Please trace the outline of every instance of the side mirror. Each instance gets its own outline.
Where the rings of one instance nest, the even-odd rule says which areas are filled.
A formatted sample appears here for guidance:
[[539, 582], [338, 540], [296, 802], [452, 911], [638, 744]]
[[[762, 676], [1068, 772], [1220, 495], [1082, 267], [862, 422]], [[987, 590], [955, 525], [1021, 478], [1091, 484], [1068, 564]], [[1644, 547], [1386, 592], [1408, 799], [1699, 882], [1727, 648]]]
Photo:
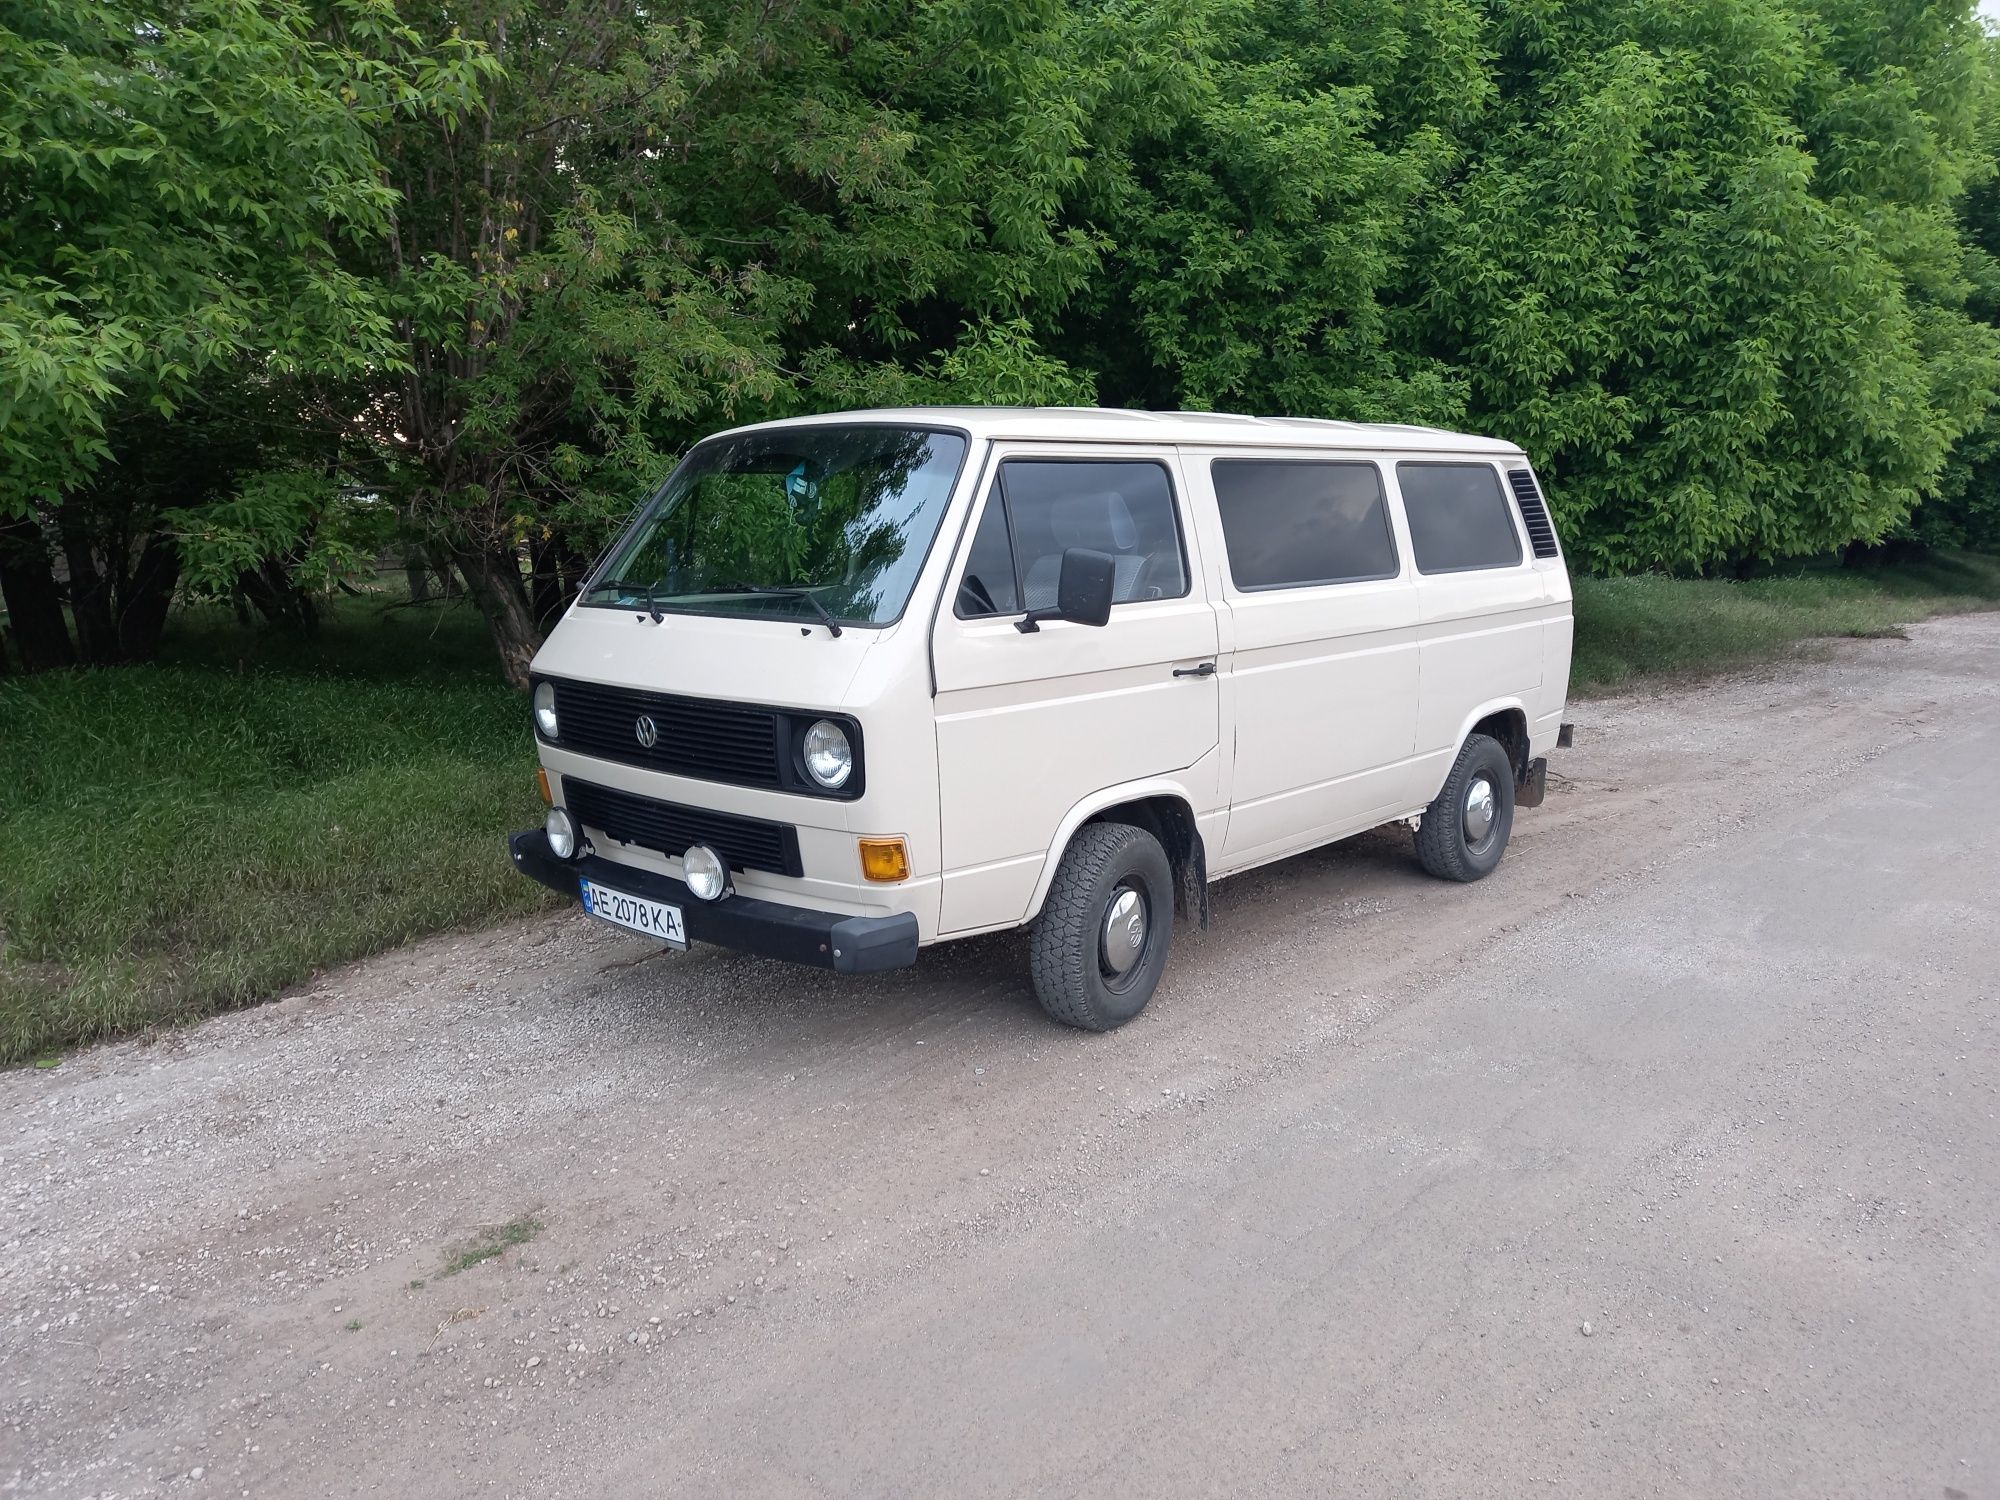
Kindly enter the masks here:
[[1037, 632], [1041, 620], [1058, 619], [1084, 625], [1101, 627], [1108, 623], [1115, 587], [1115, 561], [1110, 555], [1087, 548], [1069, 548], [1063, 553], [1057, 591], [1057, 605], [1052, 609], [1031, 610], [1016, 624], [1023, 633]]
[[1058, 585], [1058, 610], [1060, 618], [1079, 624], [1100, 627], [1107, 624], [1114, 597], [1115, 563], [1111, 556], [1091, 549], [1069, 548], [1063, 555]]

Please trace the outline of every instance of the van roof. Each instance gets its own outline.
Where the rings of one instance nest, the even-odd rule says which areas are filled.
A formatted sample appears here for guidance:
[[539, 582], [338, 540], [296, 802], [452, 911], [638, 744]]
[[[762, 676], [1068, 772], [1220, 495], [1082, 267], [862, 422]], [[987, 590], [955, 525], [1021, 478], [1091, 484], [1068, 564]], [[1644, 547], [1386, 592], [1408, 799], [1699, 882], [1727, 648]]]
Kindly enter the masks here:
[[965, 429], [976, 438], [1061, 440], [1089, 442], [1168, 442], [1184, 444], [1247, 446], [1317, 446], [1374, 450], [1435, 451], [1521, 456], [1520, 447], [1498, 439], [1405, 424], [1377, 424], [1290, 417], [1261, 417], [1219, 412], [1170, 412], [1084, 407], [983, 407], [943, 405], [844, 411], [756, 424], [730, 431], [744, 432], [784, 425], [819, 425], [861, 422], [906, 425], [943, 425]]

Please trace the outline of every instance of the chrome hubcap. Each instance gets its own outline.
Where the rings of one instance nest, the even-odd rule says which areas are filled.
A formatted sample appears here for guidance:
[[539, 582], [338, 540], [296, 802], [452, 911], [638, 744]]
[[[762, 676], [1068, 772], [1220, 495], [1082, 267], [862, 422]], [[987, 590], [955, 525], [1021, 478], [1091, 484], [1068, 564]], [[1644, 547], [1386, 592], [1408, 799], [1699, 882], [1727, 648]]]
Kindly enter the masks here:
[[1474, 780], [1467, 789], [1463, 810], [1463, 827], [1467, 843], [1476, 844], [1485, 838], [1493, 825], [1495, 810], [1495, 798], [1493, 788], [1489, 781], [1482, 777]]
[[1144, 948], [1146, 936], [1146, 914], [1144, 900], [1138, 892], [1128, 887], [1118, 890], [1107, 911], [1101, 939], [1101, 959], [1106, 970], [1113, 975], [1123, 975], [1132, 969]]

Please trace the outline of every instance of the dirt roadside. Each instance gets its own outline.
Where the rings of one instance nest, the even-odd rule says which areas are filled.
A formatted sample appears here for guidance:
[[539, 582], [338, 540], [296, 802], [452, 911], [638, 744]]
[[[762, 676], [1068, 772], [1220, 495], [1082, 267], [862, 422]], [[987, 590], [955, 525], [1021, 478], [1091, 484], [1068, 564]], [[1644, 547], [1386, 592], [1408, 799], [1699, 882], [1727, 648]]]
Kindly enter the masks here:
[[[0, 1495], [646, 1493], [1131, 1493], [1144, 1467], [1087, 1471], [1031, 1422], [1012, 1461], [966, 1468], [898, 1433], [1005, 1429], [1052, 1399], [1144, 1427], [1119, 1350], [1146, 1348], [1142, 1387], [1175, 1391], [1173, 1345], [1147, 1321], [1185, 1308], [1182, 1338], [1246, 1323], [1267, 1332], [1267, 1367], [1287, 1368], [1282, 1330], [1325, 1303], [1298, 1287], [1289, 1325], [1260, 1300], [1226, 1195], [1268, 1186], [1264, 1223], [1306, 1211], [1275, 1145], [1308, 1125], [1368, 1144], [1370, 1171], [1438, 1170], [1493, 1122], [1449, 1121], [1452, 1090], [1539, 1089], [1488, 1066], [1469, 1084], [1440, 1041], [1403, 1076], [1437, 1079], [1436, 1115], [1378, 1129], [1326, 1102], [1368, 1086], [1365, 1062], [1420, 1020], [1447, 1035], [1454, 994], [1493, 1005], [1492, 956], [1562, 928], [1579, 988], [1620, 984], [1619, 934], [1709, 893], [1836, 795], [1930, 803], [1948, 740], [2000, 734], [2000, 615], [1959, 617], [1700, 688], [1579, 704], [1577, 747], [1556, 757], [1547, 805], [1520, 815], [1502, 872], [1463, 890], [1425, 880], [1402, 833], [1388, 830], [1219, 885], [1213, 930], [1178, 943], [1163, 990], [1140, 1023], [1101, 1039], [1049, 1026], [1028, 995], [1018, 937], [939, 949], [906, 973], [847, 981], [708, 950], [669, 956], [570, 914], [424, 944], [328, 975], [280, 1003], [161, 1040], [96, 1048], [51, 1071], [0, 1074]], [[1298, 1492], [1245, 1460], [1343, 1435], [1326, 1410], [1309, 1422], [1264, 1400], [1210, 1429], [1218, 1468], [1147, 1488]], [[1712, 1443], [1720, 1429], [1690, 1417], [1611, 1472], [1579, 1453], [1520, 1453], [1513, 1481], [1594, 1477], [1599, 1494], [1701, 1489], [1673, 1447]], [[1967, 1179], [1973, 1221], [1942, 1230], [1932, 1282], [1982, 1270], [1997, 1285], [1992, 1176]], [[1145, 1286], [1086, 1258], [1112, 1223], [1205, 1247], [1200, 1263], [1154, 1260]], [[1943, 1404], [1925, 1433], [1965, 1494], [2000, 1493], [2000, 1438], [1951, 1458], [1958, 1409]], [[1745, 1015], [1691, 1019], [1660, 1047], [1696, 1046], [1702, 1025], [1774, 1053], [1796, 1014]], [[910, 1408], [918, 1371], [980, 1370], [995, 1372], [947, 1417]], [[1356, 1490], [1479, 1491], [1463, 1471], [1351, 1472]], [[951, 1334], [963, 1309], [986, 1332], [1037, 1325], [1033, 1359]], [[1554, 1055], [1618, 1054], [1617, 1033], [1580, 1030], [1549, 1042]], [[1659, 1110], [1682, 1123], [1729, 1113], [1695, 1087]], [[1925, 1170], [1969, 1148], [1962, 1119], [1913, 1157]], [[1562, 1216], [1546, 1232], [1629, 1253], [1634, 1245]], [[854, 1400], [795, 1403], [838, 1362]], [[1959, 1312], [1968, 1337], [2000, 1342], [1991, 1298]], [[1990, 1063], [1992, 1037], [1950, 1010], [1964, 1055]], [[1976, 1000], [1956, 970], [1937, 978], [1938, 1007]], [[1459, 1366], [1470, 1400], [1498, 1400], [1477, 1363]], [[1992, 923], [1992, 888], [1962, 893], [1973, 924]], [[1611, 1152], [1665, 1149], [1638, 1124]], [[1124, 1286], [1098, 1301], [1071, 1295], [1099, 1275]], [[1216, 1214], [1172, 1227], [1171, 1205], [1199, 1202]]]

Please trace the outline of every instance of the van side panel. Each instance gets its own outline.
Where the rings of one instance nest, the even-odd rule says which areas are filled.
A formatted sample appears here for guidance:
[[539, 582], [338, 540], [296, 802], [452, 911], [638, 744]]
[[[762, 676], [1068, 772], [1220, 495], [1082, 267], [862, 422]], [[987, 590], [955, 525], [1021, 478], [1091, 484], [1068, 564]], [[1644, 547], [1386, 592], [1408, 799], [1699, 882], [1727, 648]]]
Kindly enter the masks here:
[[[1225, 738], [1232, 746], [1229, 819], [1222, 846], [1209, 852], [1211, 868], [1224, 871], [1275, 846], [1305, 847], [1371, 818], [1400, 812], [1417, 725], [1418, 609], [1404, 545], [1398, 544], [1399, 573], [1391, 578], [1331, 584], [1240, 589], [1230, 575], [1213, 482], [1213, 461], [1244, 458], [1242, 450], [1183, 448], [1183, 462], [1205, 526], [1204, 544], [1217, 561], [1215, 579], [1232, 647], [1223, 664]], [[1380, 463], [1370, 454], [1304, 449], [1257, 453], [1256, 458], [1298, 462]]]
[[[1468, 715], [1479, 705], [1503, 699], [1539, 706], [1545, 674], [1545, 628], [1552, 610], [1544, 573], [1537, 565], [1511, 502], [1507, 510], [1520, 537], [1521, 561], [1513, 566], [1417, 575], [1420, 648], [1416, 748], [1423, 767], [1418, 801], [1433, 797], [1449, 771]], [[1397, 489], [1398, 508], [1403, 506], [1400, 482]]]

